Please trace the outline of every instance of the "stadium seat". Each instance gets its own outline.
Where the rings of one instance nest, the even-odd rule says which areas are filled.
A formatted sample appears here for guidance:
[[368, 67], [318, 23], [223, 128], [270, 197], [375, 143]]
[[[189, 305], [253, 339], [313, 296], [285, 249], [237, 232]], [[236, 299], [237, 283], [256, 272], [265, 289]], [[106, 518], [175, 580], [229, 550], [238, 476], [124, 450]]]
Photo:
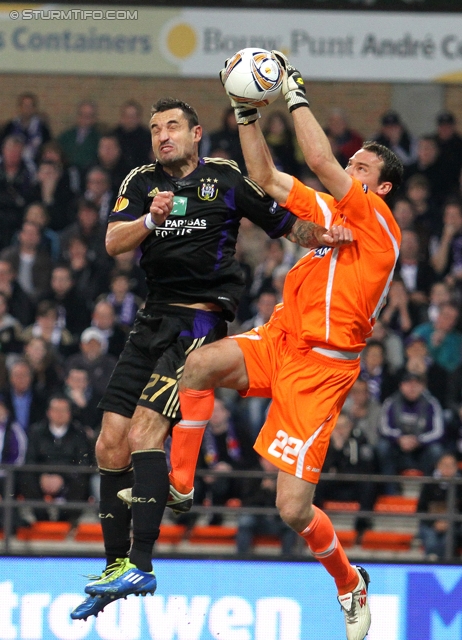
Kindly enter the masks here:
[[374, 511], [380, 513], [388, 512], [389, 513], [412, 513], [416, 512], [418, 500], [418, 497], [412, 497], [397, 495], [395, 496], [380, 496], [377, 500], [374, 506]]
[[281, 547], [281, 540], [278, 536], [274, 535], [268, 535], [260, 534], [253, 537], [253, 546], [274, 547]]
[[237, 531], [237, 527], [233, 526], [211, 525], [205, 526], [194, 526], [188, 539], [191, 544], [216, 544], [221, 545], [234, 544]]
[[400, 533], [385, 531], [366, 531], [363, 536], [361, 544], [362, 548], [370, 550], [403, 551], [408, 551], [414, 538], [414, 534], [410, 533]]
[[15, 536], [20, 540], [28, 541], [37, 540], [49, 540], [62, 541], [66, 539], [71, 529], [71, 524], [67, 522], [57, 522], [39, 521], [34, 523], [29, 527], [19, 527]]
[[157, 542], [163, 543], [167, 543], [176, 544], [182, 541], [185, 535], [186, 530], [186, 526], [182, 525], [172, 525], [162, 524], [160, 527], [160, 534]]
[[349, 511], [357, 511], [361, 508], [359, 502], [349, 501], [325, 501], [323, 505], [324, 510]]
[[103, 542], [103, 537], [101, 525], [98, 521], [97, 523], [79, 523], [77, 527], [74, 539], [78, 542]]
[[358, 533], [354, 530], [336, 530], [336, 534], [341, 545], [345, 548], [351, 548], [356, 542], [357, 537]]
[[408, 469], [406, 469], [402, 471], [399, 475], [406, 477], [420, 477], [424, 476], [424, 474], [421, 470], [412, 468]]

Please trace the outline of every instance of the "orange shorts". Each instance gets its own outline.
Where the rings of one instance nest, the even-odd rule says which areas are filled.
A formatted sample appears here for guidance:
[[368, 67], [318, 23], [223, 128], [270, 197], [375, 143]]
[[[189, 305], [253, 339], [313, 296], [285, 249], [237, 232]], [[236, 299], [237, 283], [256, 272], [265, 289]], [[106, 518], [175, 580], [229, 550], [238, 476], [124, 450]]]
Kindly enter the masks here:
[[240, 395], [245, 396], [272, 397], [272, 401], [267, 417], [254, 446], [257, 452], [282, 470], [312, 483], [318, 482], [333, 428], [348, 393], [359, 374], [359, 358], [354, 360], [343, 360], [322, 355], [308, 348], [302, 351], [289, 344], [290, 336], [271, 325], [267, 324], [262, 327], [229, 338], [237, 341], [244, 355], [249, 381], [249, 388]]

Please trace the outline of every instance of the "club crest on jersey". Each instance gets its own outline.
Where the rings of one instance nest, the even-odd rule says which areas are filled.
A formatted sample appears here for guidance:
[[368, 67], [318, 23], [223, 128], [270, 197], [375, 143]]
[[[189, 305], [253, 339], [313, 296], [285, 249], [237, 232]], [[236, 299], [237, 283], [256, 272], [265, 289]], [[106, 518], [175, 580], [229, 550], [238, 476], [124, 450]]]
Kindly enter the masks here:
[[218, 188], [216, 184], [218, 180], [216, 179], [206, 178], [207, 179], [201, 179], [201, 183], [198, 189], [198, 197], [202, 200], [207, 201], [211, 201], [215, 200], [218, 194]]
[[321, 246], [314, 250], [314, 257], [321, 258], [325, 256], [330, 250], [330, 247], [325, 246]]

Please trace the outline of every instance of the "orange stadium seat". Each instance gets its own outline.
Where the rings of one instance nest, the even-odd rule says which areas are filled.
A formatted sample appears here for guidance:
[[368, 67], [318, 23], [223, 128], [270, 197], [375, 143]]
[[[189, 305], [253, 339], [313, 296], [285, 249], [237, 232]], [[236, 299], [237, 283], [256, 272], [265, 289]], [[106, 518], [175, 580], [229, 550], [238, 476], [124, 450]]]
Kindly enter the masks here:
[[396, 495], [398, 496], [380, 496], [377, 500], [374, 506], [374, 511], [380, 513], [380, 512], [399, 513], [412, 513], [416, 512], [418, 500], [418, 497], [411, 497]]
[[98, 521], [97, 523], [79, 523], [77, 527], [74, 539], [78, 542], [103, 542], [103, 537], [101, 525]]
[[359, 502], [349, 501], [325, 501], [323, 505], [324, 510], [349, 511], [357, 511], [361, 508]]
[[160, 527], [160, 534], [157, 542], [164, 543], [171, 543], [176, 544], [182, 541], [185, 535], [186, 530], [186, 526], [182, 525], [167, 525], [162, 524]]
[[20, 540], [28, 541], [37, 540], [51, 540], [62, 541], [66, 539], [71, 529], [71, 524], [67, 522], [59, 522], [37, 521], [29, 527], [19, 527], [15, 536]]
[[341, 544], [345, 548], [350, 548], [355, 545], [358, 533], [354, 530], [336, 530], [336, 534]]
[[205, 526], [195, 526], [192, 531], [189, 537], [189, 542], [192, 544], [234, 544], [235, 538], [237, 531], [237, 527], [233, 526], [211, 525]]
[[385, 531], [366, 531], [363, 536], [361, 545], [364, 549], [373, 550], [406, 551], [410, 549], [414, 536], [412, 533], [400, 533]]

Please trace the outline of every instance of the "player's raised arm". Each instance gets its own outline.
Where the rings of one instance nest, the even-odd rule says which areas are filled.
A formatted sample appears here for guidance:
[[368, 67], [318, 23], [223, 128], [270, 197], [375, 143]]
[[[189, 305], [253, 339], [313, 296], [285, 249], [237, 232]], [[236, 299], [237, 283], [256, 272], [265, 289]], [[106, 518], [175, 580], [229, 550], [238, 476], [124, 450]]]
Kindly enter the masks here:
[[[241, 145], [249, 177], [253, 179], [256, 183], [278, 203], [282, 203], [286, 201], [293, 184], [292, 176], [279, 171], [275, 166], [270, 152], [258, 123], [260, 116], [258, 109], [251, 105], [235, 102], [233, 98], [227, 94], [234, 109], [239, 132]], [[221, 69], [220, 78], [223, 84], [223, 76], [225, 69]]]
[[338, 201], [344, 197], [351, 187], [352, 178], [347, 174], [338, 162], [333, 154], [329, 140], [311, 111], [307, 98], [303, 79], [298, 70], [293, 67], [281, 52], [273, 51], [272, 53], [277, 57], [284, 71], [284, 76], [282, 89], [289, 111], [292, 115], [297, 139], [304, 156], [305, 160], [310, 168], [334, 197]]

